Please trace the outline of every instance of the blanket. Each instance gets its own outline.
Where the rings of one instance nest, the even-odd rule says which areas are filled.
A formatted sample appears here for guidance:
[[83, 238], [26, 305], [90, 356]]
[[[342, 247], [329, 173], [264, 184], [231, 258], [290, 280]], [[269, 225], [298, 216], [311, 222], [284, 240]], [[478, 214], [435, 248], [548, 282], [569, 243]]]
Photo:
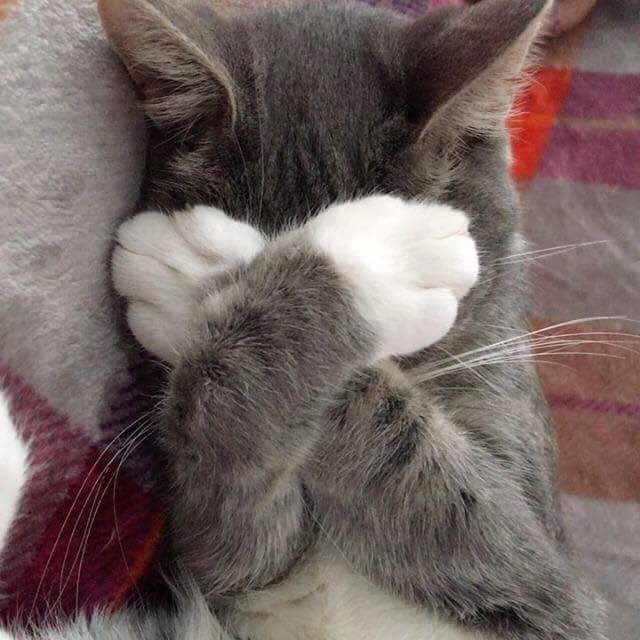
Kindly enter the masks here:
[[[108, 282], [107, 259], [113, 228], [134, 209], [143, 165], [144, 127], [125, 73], [102, 35], [93, 1], [0, 0], [0, 309], [0, 384], [10, 396], [13, 416], [32, 449], [33, 472], [4, 557], [0, 558], [0, 621], [40, 621], [99, 608], [114, 610], [136, 597], [153, 597], [163, 563], [163, 508], [156, 490], [156, 469], [148, 433], [156, 399], [151, 390], [156, 374], [145, 362], [128, 362], [120, 348]], [[526, 212], [523, 223], [533, 253], [512, 258], [530, 263], [535, 302], [534, 328], [558, 325], [556, 335], [580, 334], [583, 346], [552, 348], [540, 340], [539, 369], [557, 427], [565, 517], [582, 567], [609, 602], [609, 637], [618, 640], [637, 640], [640, 623], [640, 397], [640, 362], [633, 336], [621, 337], [620, 332], [640, 335], [640, 325], [622, 321], [623, 317], [640, 319], [640, 98], [640, 15], [624, 0], [602, 1], [584, 20], [592, 0], [562, 0], [557, 3], [545, 63], [522, 98], [518, 116], [510, 120], [515, 175]], [[427, 0], [364, 0], [415, 15], [427, 9]], [[575, 319], [602, 316], [607, 320], [561, 325]]]

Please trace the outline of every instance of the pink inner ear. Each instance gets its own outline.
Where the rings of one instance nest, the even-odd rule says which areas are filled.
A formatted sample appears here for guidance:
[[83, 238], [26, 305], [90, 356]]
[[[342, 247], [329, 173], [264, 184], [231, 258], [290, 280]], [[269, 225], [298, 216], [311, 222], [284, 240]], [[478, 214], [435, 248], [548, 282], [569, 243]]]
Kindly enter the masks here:
[[135, 25], [139, 20], [139, 16], [136, 16], [136, 8], [140, 11], [139, 7], [132, 7], [130, 0], [98, 0], [98, 9], [102, 24], [109, 38], [112, 42], [125, 63], [128, 67], [132, 59], [132, 51], [135, 44], [133, 40], [135, 36]]
[[133, 82], [140, 89], [144, 91], [146, 83], [145, 74], [137, 72], [135, 60], [135, 48], [140, 44], [138, 40], [140, 36], [139, 26], [143, 18], [144, 6], [136, 0], [97, 0], [98, 11], [105, 31], [126, 67]]
[[131, 14], [127, 0], [98, 0], [97, 5], [102, 24], [107, 34], [113, 41], [117, 45], [123, 44], [127, 37], [125, 27]]

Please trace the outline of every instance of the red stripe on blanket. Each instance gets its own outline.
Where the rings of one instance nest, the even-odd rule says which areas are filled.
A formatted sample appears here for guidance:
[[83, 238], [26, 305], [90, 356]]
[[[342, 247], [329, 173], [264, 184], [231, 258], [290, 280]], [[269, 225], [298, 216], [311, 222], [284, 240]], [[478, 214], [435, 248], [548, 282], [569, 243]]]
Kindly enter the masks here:
[[556, 426], [559, 449], [559, 477], [562, 490], [568, 493], [602, 499], [621, 501], [639, 501], [640, 494], [640, 429], [627, 418], [607, 414], [589, 413], [562, 408], [553, 411]]
[[518, 98], [514, 114], [509, 121], [509, 128], [511, 136], [511, 147], [514, 160], [511, 170], [513, 176], [520, 179], [531, 179], [535, 174], [547, 142], [551, 126], [564, 99], [569, 85], [572, 73], [570, 69], [542, 68], [536, 72], [524, 93]]

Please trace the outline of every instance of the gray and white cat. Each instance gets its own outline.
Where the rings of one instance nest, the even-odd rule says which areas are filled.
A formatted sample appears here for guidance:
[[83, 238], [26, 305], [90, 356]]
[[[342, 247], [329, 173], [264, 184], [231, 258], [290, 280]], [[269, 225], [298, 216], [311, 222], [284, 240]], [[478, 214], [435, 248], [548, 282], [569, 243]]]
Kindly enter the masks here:
[[112, 262], [115, 289], [128, 301], [128, 325], [141, 344], [172, 367], [160, 427], [168, 484], [172, 544], [195, 586], [174, 616], [121, 617], [85, 623], [50, 638], [234, 638], [258, 640], [430, 639], [599, 640], [599, 606], [574, 573], [560, 524], [554, 481], [554, 445], [536, 376], [528, 358], [493, 359], [480, 372], [454, 364], [461, 354], [525, 334], [526, 293], [518, 273], [499, 261], [520, 248], [517, 200], [509, 180], [505, 120], [519, 76], [549, 4], [541, 0], [484, 0], [471, 8], [434, 11], [414, 21], [361, 4], [323, 2], [218, 12], [153, 0], [101, 0], [102, 20], [140, 93], [149, 121], [149, 157], [143, 196], [146, 210], [120, 226]]

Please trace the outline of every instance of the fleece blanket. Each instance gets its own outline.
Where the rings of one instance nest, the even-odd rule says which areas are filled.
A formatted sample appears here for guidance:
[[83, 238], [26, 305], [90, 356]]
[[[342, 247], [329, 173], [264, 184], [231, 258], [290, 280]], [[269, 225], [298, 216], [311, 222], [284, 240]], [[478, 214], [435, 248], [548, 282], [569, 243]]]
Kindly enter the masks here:
[[[36, 621], [100, 607], [113, 610], [140, 594], [151, 598], [162, 563], [163, 508], [156, 493], [153, 455], [146, 429], [155, 400], [150, 390], [156, 374], [145, 362], [130, 364], [119, 347], [106, 264], [112, 230], [134, 208], [143, 164], [144, 128], [125, 74], [102, 35], [93, 0], [0, 0], [0, 379], [21, 432], [31, 442], [34, 470], [4, 558], [0, 558], [0, 620]], [[511, 120], [514, 172], [527, 213], [522, 223], [536, 253], [515, 257], [531, 264], [537, 327], [603, 315], [610, 319], [558, 327], [557, 334], [580, 334], [585, 344], [561, 355], [541, 345], [540, 374], [555, 418], [560, 446], [560, 474], [567, 523], [580, 563], [609, 603], [609, 637], [616, 640], [637, 640], [640, 626], [640, 359], [633, 339], [606, 332], [640, 333], [640, 325], [620, 320], [624, 317], [640, 319], [640, 45], [640, 16], [632, 1], [604, 0], [585, 18], [594, 0], [560, 0], [556, 5], [546, 61], [521, 99], [520, 115]], [[366, 0], [414, 15], [427, 9], [428, 0]]]

